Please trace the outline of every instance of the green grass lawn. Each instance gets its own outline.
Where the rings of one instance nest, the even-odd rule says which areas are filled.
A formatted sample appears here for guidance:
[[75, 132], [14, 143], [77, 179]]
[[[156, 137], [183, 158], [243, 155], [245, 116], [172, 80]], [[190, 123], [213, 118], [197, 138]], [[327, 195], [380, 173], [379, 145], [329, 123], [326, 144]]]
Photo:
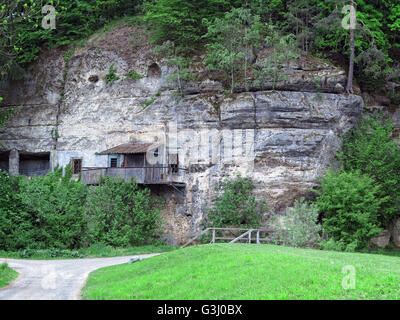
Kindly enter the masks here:
[[[86, 299], [254, 299], [400, 299], [400, 258], [375, 254], [351, 253], [292, 248], [272, 245], [225, 244], [214, 244], [189, 247], [135, 263], [108, 267], [92, 272], [81, 295]], [[354, 266], [356, 273], [355, 289], [344, 290], [342, 286], [343, 278], [349, 274], [342, 274], [343, 266]]]
[[74, 250], [61, 250], [57, 249], [37, 250], [27, 249], [14, 252], [0, 250], [0, 257], [4, 258], [27, 259], [39, 260], [50, 259], [63, 259], [86, 258], [115, 257], [118, 256], [126, 256], [151, 253], [157, 253], [170, 251], [178, 248], [165, 245], [150, 245], [133, 247], [123, 248], [117, 248], [105, 245], [99, 244], [90, 247]]
[[9, 266], [5, 263], [1, 263], [3, 264], [0, 264], [0, 288], [2, 288], [6, 286], [18, 276], [18, 273], [12, 269], [8, 267]]

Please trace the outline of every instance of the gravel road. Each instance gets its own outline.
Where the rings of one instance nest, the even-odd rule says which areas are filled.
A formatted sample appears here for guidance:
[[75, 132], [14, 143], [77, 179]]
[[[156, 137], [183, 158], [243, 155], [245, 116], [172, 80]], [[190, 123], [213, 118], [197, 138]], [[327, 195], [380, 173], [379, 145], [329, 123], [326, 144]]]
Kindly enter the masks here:
[[21, 260], [0, 258], [0, 263], [7, 262], [9, 266], [19, 273], [18, 278], [7, 287], [0, 290], [0, 300], [79, 300], [81, 291], [90, 272], [99, 268], [126, 263], [132, 258], [137, 257], [143, 259], [152, 257], [159, 254], [147, 254], [127, 257], [100, 258], [88, 259], [62, 260]]

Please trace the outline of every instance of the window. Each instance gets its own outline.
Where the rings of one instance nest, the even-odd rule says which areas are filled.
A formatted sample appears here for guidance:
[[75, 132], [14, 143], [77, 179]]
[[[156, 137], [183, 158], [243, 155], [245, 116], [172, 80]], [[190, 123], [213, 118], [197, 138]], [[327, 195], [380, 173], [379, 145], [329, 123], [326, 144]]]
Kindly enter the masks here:
[[109, 158], [108, 162], [108, 166], [111, 168], [119, 168], [121, 163], [120, 158], [121, 158], [120, 155], [110, 155]]
[[118, 159], [116, 158], [111, 158], [110, 163], [110, 167], [113, 168], [117, 168], [118, 166]]
[[72, 159], [72, 172], [73, 174], [77, 174], [81, 173], [82, 169], [82, 159]]
[[169, 157], [169, 172], [173, 174], [177, 174], [179, 171], [179, 167], [178, 154], [170, 154]]

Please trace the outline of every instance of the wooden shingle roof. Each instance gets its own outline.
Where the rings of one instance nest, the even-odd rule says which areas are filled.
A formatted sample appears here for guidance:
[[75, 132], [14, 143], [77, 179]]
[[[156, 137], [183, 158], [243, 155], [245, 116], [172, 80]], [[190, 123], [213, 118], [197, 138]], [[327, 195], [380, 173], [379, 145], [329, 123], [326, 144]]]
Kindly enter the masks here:
[[99, 153], [100, 154], [131, 154], [146, 153], [152, 146], [156, 148], [157, 147], [153, 144], [149, 143], [143, 144], [132, 144], [126, 143], [128, 144], [123, 144], [106, 150]]

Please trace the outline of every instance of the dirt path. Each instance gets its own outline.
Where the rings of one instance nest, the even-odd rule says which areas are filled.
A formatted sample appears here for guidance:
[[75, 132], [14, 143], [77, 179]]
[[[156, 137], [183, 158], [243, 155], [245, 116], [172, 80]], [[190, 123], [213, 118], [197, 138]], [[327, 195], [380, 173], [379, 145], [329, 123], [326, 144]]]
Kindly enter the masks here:
[[132, 257], [149, 258], [159, 254], [147, 254], [143, 255], [124, 257], [87, 259], [64, 260], [21, 260], [0, 258], [0, 263], [7, 262], [9, 266], [19, 273], [18, 278], [7, 287], [0, 290], [0, 300], [75, 300], [80, 299], [80, 292], [85, 283], [90, 272], [97, 269], [108, 266], [127, 263]]

